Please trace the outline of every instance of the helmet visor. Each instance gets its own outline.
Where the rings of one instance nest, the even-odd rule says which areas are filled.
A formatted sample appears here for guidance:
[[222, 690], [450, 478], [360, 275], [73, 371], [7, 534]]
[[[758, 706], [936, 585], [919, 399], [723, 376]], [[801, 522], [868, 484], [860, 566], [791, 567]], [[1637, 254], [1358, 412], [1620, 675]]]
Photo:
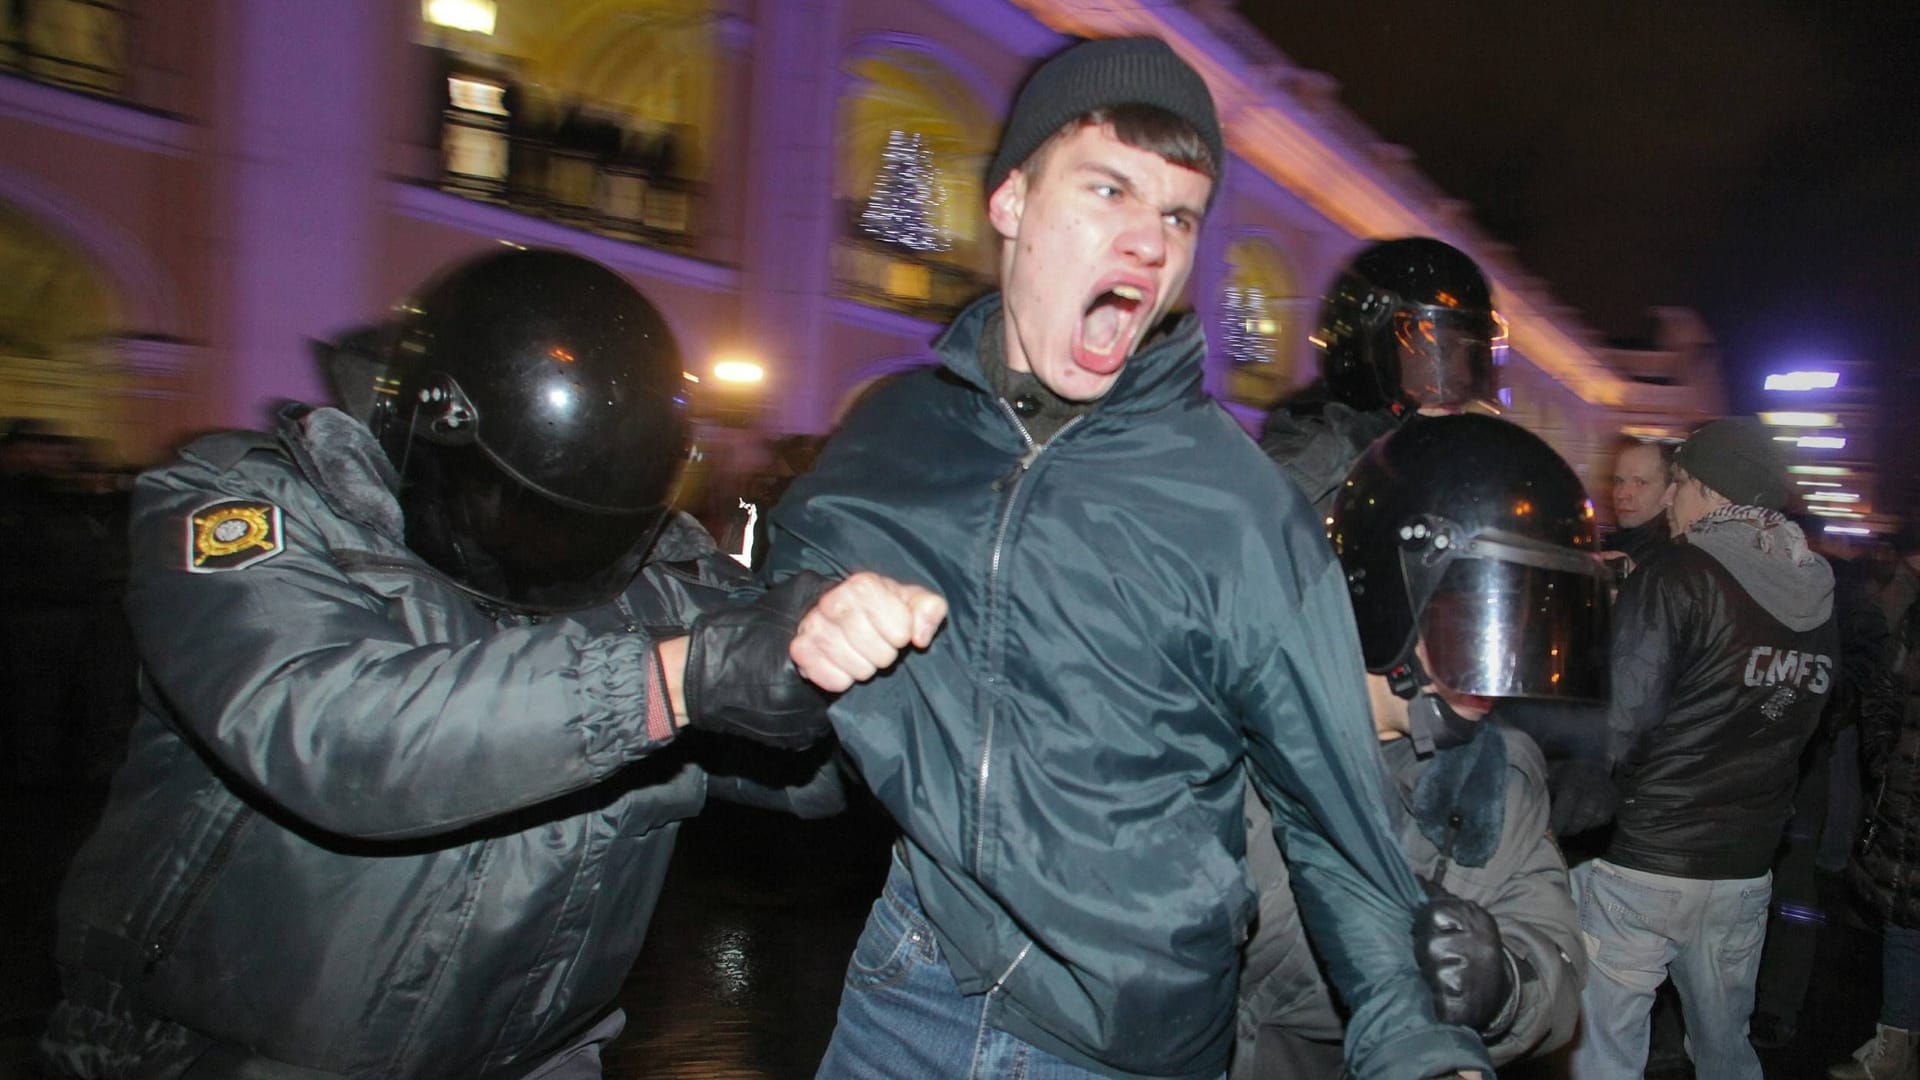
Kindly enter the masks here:
[[638, 571], [667, 517], [665, 505], [630, 511], [611, 511], [574, 504], [530, 487], [498, 465], [479, 446], [443, 447], [417, 443], [403, 502], [407, 516], [409, 545], [468, 590], [514, 609], [531, 613], [559, 613], [607, 602], [624, 589]]
[[1534, 697], [1601, 701], [1607, 698], [1611, 594], [1601, 562], [1592, 554], [1481, 535], [1452, 557], [1432, 566], [1417, 557], [1407, 558], [1408, 581], [1430, 678], [1452, 691], [1484, 697]]
[[483, 557], [474, 559], [475, 587], [517, 609], [530, 612], [565, 612], [604, 603], [621, 592], [637, 573], [666, 517], [663, 508], [621, 513], [587, 510], [565, 505], [509, 481], [474, 489], [478, 501], [469, 520]]
[[1394, 331], [1398, 345], [1402, 390], [1420, 406], [1460, 406], [1472, 401], [1491, 400], [1494, 396], [1493, 377], [1494, 321], [1490, 312], [1421, 305], [1396, 313]]

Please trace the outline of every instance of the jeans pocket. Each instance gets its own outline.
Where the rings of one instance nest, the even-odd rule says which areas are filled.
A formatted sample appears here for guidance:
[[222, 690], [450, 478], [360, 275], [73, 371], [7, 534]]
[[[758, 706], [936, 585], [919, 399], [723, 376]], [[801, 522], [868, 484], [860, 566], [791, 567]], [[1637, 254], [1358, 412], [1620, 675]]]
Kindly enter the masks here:
[[[851, 957], [845, 982], [850, 989], [873, 990], [898, 984], [907, 978], [916, 963], [934, 958], [934, 941], [930, 927], [916, 909], [896, 892], [891, 875], [887, 887], [876, 901]], [[892, 873], [905, 876], [897, 865]]]
[[1615, 871], [1597, 859], [1583, 867], [1578, 909], [1583, 939], [1593, 963], [1618, 974], [1659, 971], [1665, 967], [1674, 916], [1682, 901], [1682, 892]]
[[1720, 954], [1720, 963], [1730, 968], [1751, 958], [1764, 942], [1767, 928], [1771, 895], [1771, 875], [1741, 890], [1733, 906], [1734, 910], [1725, 925], [1725, 938]]

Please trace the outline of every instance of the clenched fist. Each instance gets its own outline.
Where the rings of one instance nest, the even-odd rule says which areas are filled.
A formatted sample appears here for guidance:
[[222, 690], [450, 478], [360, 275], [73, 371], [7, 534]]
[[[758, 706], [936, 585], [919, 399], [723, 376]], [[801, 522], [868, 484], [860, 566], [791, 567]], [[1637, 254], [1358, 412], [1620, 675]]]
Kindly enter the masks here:
[[803, 677], [821, 689], [835, 694], [868, 679], [895, 662], [906, 648], [926, 648], [947, 616], [947, 604], [943, 597], [921, 586], [899, 582], [872, 572], [858, 572], [826, 591], [803, 617], [789, 647], [789, 656]]

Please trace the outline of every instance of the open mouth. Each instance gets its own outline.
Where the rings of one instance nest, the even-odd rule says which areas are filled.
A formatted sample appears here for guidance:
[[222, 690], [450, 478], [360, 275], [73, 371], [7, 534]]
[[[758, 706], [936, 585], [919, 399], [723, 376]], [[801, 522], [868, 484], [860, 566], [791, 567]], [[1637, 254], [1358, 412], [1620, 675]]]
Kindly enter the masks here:
[[1108, 376], [1124, 364], [1147, 306], [1147, 292], [1137, 284], [1121, 283], [1098, 294], [1085, 310], [1074, 358], [1077, 365], [1095, 374]]

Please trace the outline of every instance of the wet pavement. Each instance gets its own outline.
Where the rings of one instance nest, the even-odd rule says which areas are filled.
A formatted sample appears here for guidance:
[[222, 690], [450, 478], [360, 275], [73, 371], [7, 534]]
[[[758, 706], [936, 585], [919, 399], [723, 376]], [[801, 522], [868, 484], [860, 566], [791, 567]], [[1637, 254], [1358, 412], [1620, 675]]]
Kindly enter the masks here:
[[[622, 992], [629, 1025], [607, 1054], [608, 1077], [671, 1080], [795, 1080], [811, 1076], [830, 1032], [846, 958], [885, 873], [890, 825], [869, 806], [827, 821], [805, 822], [761, 811], [718, 804], [686, 826], [647, 946]], [[53, 931], [53, 899], [59, 876], [99, 805], [95, 792], [0, 793], [0, 1080], [31, 1080], [32, 1040], [56, 991], [47, 951]], [[1836, 912], [1821, 934], [1816, 972], [1794, 1045], [1761, 1053], [1768, 1080], [1816, 1078], [1872, 1033], [1879, 983], [1877, 938], [1862, 923], [1842, 916], [1844, 890], [1833, 890], [1829, 910]], [[1505, 1070], [1503, 1077], [1556, 1078], [1564, 1074], [1556, 1061]]]

